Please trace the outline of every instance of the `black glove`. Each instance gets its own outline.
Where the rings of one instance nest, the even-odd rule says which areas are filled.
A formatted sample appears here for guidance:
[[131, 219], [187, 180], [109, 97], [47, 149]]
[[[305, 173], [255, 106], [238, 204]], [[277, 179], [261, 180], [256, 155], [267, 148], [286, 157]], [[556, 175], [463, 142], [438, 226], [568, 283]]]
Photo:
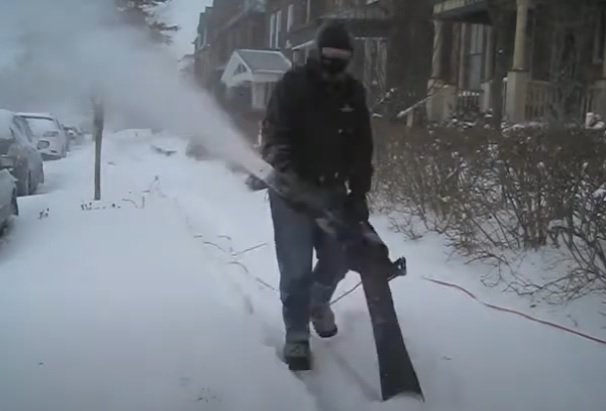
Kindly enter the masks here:
[[285, 197], [291, 197], [293, 188], [297, 183], [299, 181], [297, 175], [290, 168], [286, 168], [278, 169], [274, 168], [274, 169], [268, 177], [268, 180], [272, 186], [276, 190]]
[[278, 195], [294, 210], [300, 213], [308, 214], [310, 210], [308, 206], [301, 198], [305, 193], [300, 191], [303, 186], [302, 182], [297, 175], [292, 169], [286, 168], [279, 171], [275, 169], [269, 177], [270, 184], [276, 189]]
[[260, 191], [265, 189], [268, 188], [265, 182], [258, 178], [252, 174], [247, 177], [245, 184], [252, 191]]
[[345, 211], [348, 218], [356, 222], [364, 222], [368, 221], [369, 217], [369, 211], [366, 196], [352, 193], [350, 193], [347, 197], [345, 201]]

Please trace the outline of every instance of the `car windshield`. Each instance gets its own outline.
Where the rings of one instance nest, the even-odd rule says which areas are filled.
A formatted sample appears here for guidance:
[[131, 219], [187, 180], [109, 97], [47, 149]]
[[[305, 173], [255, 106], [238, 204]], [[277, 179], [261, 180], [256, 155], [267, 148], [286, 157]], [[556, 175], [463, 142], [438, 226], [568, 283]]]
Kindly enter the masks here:
[[53, 120], [49, 118], [39, 117], [26, 117], [27, 122], [35, 135], [42, 135], [48, 131], [57, 131], [59, 130], [56, 124]]
[[33, 136], [33, 132], [32, 129], [27, 121], [24, 119], [17, 117], [18, 120], [19, 118], [19, 125], [23, 130], [26, 135], [26, 136], [31, 137]]

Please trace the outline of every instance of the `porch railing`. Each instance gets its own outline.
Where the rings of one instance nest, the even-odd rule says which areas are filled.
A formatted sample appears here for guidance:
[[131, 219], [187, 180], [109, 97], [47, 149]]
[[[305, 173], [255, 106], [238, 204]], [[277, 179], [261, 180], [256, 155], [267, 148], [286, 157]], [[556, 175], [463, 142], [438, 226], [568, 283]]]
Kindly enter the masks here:
[[584, 89], [577, 88], [566, 91], [563, 90], [552, 83], [545, 81], [532, 80], [528, 84], [524, 114], [525, 121], [543, 121], [553, 117], [564, 116], [570, 119], [575, 119], [583, 123], [587, 112], [593, 112], [596, 108], [596, 98], [598, 89], [592, 86]]
[[533, 80], [528, 83], [524, 116], [526, 121], [530, 121], [544, 119], [548, 113], [550, 107], [555, 101], [554, 87], [551, 83], [544, 81], [539, 81]]
[[481, 101], [483, 93], [483, 90], [461, 90], [457, 93], [455, 105], [455, 109], [456, 113], [462, 114], [467, 113], [479, 113], [481, 110]]

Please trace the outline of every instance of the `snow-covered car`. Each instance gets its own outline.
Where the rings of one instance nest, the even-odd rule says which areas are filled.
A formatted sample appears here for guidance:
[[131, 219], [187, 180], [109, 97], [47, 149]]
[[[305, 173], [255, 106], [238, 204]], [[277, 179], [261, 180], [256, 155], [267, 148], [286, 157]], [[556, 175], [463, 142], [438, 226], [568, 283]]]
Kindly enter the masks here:
[[71, 143], [79, 144], [82, 143], [83, 139], [83, 134], [77, 127], [73, 126], [64, 126], [64, 129]]
[[51, 114], [43, 113], [17, 113], [18, 116], [25, 119], [35, 135], [37, 147], [43, 158], [52, 158], [56, 159], [65, 157], [69, 149], [69, 139], [63, 127], [57, 118]]
[[18, 210], [17, 193], [15, 179], [8, 170], [0, 169], [0, 233], [2, 232], [12, 217], [14, 215], [18, 215]]
[[21, 196], [35, 193], [39, 185], [44, 182], [44, 168], [41, 155], [37, 150], [35, 146], [35, 141], [31, 131], [25, 121], [14, 113], [10, 111], [0, 109], [0, 168], [8, 171], [16, 178], [17, 194]]

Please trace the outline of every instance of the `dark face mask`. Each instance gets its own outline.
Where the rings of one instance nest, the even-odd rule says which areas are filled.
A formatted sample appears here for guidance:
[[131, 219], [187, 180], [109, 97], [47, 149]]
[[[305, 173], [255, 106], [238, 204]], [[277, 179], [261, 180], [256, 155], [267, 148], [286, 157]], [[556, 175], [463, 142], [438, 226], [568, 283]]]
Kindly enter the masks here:
[[323, 71], [330, 76], [333, 77], [339, 76], [340, 74], [344, 73], [347, 68], [349, 61], [339, 58], [332, 58], [321, 56], [320, 63]]

